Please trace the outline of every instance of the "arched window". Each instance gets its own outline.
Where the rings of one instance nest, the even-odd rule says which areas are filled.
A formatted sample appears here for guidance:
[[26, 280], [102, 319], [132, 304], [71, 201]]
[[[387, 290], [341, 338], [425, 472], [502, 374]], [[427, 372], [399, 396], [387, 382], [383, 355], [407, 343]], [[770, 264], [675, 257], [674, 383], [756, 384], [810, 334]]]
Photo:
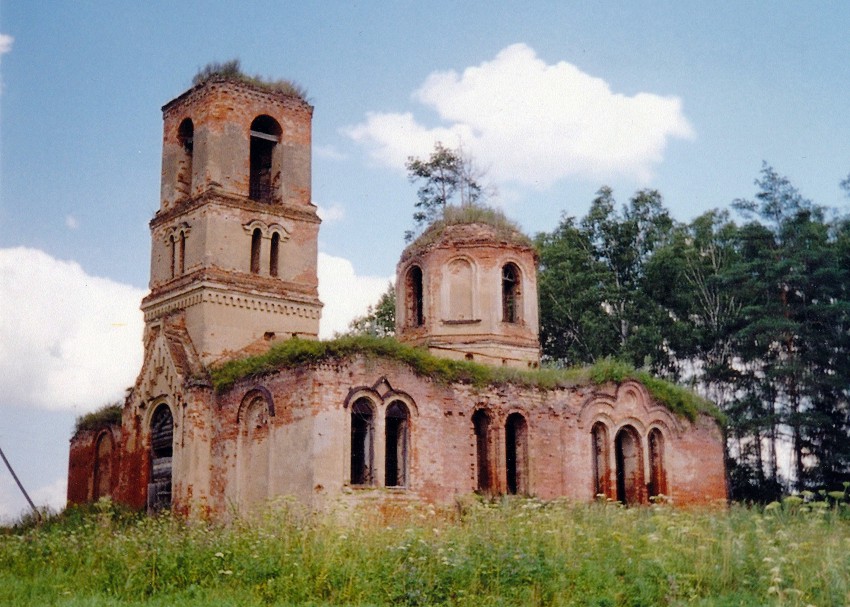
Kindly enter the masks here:
[[616, 435], [616, 462], [617, 500], [624, 504], [638, 504], [644, 502], [644, 480], [642, 451], [640, 437], [636, 430], [631, 426], [624, 426]]
[[271, 239], [270, 256], [270, 275], [274, 277], [278, 277], [278, 271], [280, 240], [280, 233], [274, 232]]
[[448, 277], [448, 313], [442, 317], [452, 320], [473, 320], [473, 268], [469, 261], [462, 259], [454, 259], [447, 265]]
[[594, 489], [594, 495], [610, 496], [610, 469], [609, 465], [610, 457], [610, 451], [608, 429], [602, 422], [597, 422], [591, 430], [592, 446]]
[[473, 429], [475, 437], [476, 451], [476, 466], [477, 470], [476, 479], [476, 490], [481, 493], [489, 493], [493, 491], [492, 464], [492, 451], [490, 441], [490, 430], [491, 420], [489, 414], [484, 409], [479, 409], [472, 416]]
[[648, 438], [650, 473], [649, 496], [667, 495], [668, 491], [667, 486], [666, 472], [664, 464], [664, 439], [662, 433], [657, 427], [650, 431]]
[[193, 154], [194, 132], [193, 121], [189, 118], [185, 118], [178, 127], [178, 139], [182, 152], [182, 156], [179, 163], [178, 176], [178, 190], [182, 196], [186, 197], [191, 196], [192, 192], [193, 178]]
[[372, 406], [369, 400], [365, 398], [359, 398], [353, 405], [351, 411], [351, 444], [350, 481], [352, 485], [369, 485], [373, 484], [374, 434], [374, 414]]
[[521, 302], [520, 273], [518, 268], [514, 263], [509, 263], [502, 267], [502, 316], [503, 322], [510, 323], [519, 323], [521, 320]]
[[151, 419], [150, 458], [151, 465], [150, 482], [148, 486], [148, 509], [152, 511], [170, 508], [172, 497], [172, 473], [173, 433], [174, 427], [172, 414], [170, 408], [166, 404], [161, 404], [156, 408]]
[[107, 430], [99, 436], [96, 445], [96, 452], [93, 488], [93, 502], [102, 497], [109, 496], [111, 492], [112, 462], [113, 442], [110, 434]]
[[247, 509], [268, 499], [270, 437], [269, 404], [262, 395], [250, 396], [240, 413], [239, 426], [239, 478], [238, 482], [241, 506]]
[[280, 125], [271, 117], [267, 115], [261, 115], [251, 123], [249, 197], [253, 200], [264, 202], [273, 202], [275, 198], [274, 185], [276, 181], [274, 170], [275, 149], [280, 140], [282, 131]]
[[422, 269], [418, 266], [414, 265], [408, 271], [406, 276], [405, 293], [405, 308], [407, 323], [410, 326], [418, 327], [424, 325], [424, 299], [423, 278]]
[[177, 250], [176, 239], [173, 233], [169, 238], [171, 257], [170, 270], [171, 274], [171, 278], [174, 278], [176, 276], [177, 262]]
[[525, 419], [521, 413], [512, 413], [507, 418], [505, 428], [505, 443], [507, 486], [508, 494], [529, 494], [528, 475], [528, 427]]
[[179, 245], [179, 271], [180, 275], [185, 274], [185, 260], [186, 240], [186, 236], [185, 232], [181, 230], [180, 234]]
[[252, 231], [251, 248], [250, 269], [251, 273], [259, 273], [260, 269], [262, 232], [257, 228]]
[[400, 401], [393, 401], [386, 410], [385, 429], [386, 436], [385, 469], [385, 483], [387, 487], [405, 487], [408, 483], [409, 437], [409, 425], [410, 416], [407, 406]]

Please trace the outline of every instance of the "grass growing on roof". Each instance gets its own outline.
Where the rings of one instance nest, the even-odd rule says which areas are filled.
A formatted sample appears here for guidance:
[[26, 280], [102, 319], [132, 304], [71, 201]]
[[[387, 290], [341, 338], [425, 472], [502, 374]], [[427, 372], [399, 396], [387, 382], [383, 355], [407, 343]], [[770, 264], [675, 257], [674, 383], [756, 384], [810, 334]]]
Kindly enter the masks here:
[[234, 59], [223, 63], [211, 62], [199, 70], [192, 79], [192, 85], [195, 86], [215, 78], [237, 81], [280, 92], [299, 99], [307, 102], [307, 90], [298, 83], [285, 79], [270, 79], [257, 75], [251, 77], [242, 71], [239, 59]]
[[658, 378], [616, 360], [606, 359], [586, 368], [522, 370], [513, 368], [489, 366], [469, 361], [454, 360], [437, 357], [422, 349], [403, 344], [391, 338], [379, 338], [371, 336], [346, 336], [326, 341], [291, 339], [277, 344], [264, 354], [231, 361], [211, 369], [211, 376], [214, 388], [221, 393], [243, 378], [260, 376], [280, 370], [335, 360], [342, 360], [357, 356], [380, 357], [404, 363], [418, 374], [446, 384], [458, 382], [471, 384], [478, 387], [510, 383], [521, 386], [543, 389], [581, 385], [619, 384], [629, 380], [635, 380], [643, 384], [654, 398], [674, 413], [694, 420], [700, 412], [708, 413], [723, 423], [724, 418], [716, 407], [690, 390]]
[[88, 430], [91, 430], [106, 426], [120, 423], [121, 420], [122, 406], [120, 402], [114, 402], [103, 406], [99, 409], [76, 418], [75, 425], [75, 433]]

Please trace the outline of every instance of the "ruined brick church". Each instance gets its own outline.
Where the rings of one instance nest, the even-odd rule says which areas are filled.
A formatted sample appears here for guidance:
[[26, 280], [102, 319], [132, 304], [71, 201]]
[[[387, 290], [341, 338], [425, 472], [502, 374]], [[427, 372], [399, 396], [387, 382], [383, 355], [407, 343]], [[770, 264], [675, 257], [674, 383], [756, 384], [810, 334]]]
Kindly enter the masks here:
[[[70, 442], [68, 502], [85, 503], [106, 496], [135, 508], [217, 516], [247, 511], [277, 496], [293, 496], [316, 508], [341, 501], [411, 499], [446, 502], [464, 494], [522, 494], [587, 501], [602, 495], [628, 503], [646, 503], [661, 494], [680, 504], [706, 503], [726, 498], [722, 437], [715, 419], [703, 414], [692, 421], [657, 403], [641, 383], [578, 385], [545, 389], [509, 380], [485, 385], [439, 381], [394, 358], [365, 354], [271, 370], [242, 378], [221, 391], [213, 388], [208, 370], [215, 364], [264, 352], [282, 339], [317, 339], [322, 306], [317, 291], [317, 241], [320, 222], [311, 199], [311, 106], [299, 96], [252, 82], [215, 77], [196, 85], [164, 106], [161, 206], [150, 223], [152, 242], [150, 292], [141, 303], [145, 321], [143, 366], [124, 403], [120, 420], [78, 430]], [[536, 254], [528, 239], [511, 229], [473, 221], [433, 227], [405, 250], [397, 267], [397, 339], [438, 356], [498, 366], [537, 368], [539, 360]]]

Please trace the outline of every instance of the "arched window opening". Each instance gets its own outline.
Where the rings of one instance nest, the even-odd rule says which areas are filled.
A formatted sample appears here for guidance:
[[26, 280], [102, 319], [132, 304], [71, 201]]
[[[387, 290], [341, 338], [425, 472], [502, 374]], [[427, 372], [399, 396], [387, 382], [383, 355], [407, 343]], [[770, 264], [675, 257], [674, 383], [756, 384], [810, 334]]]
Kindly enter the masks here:
[[448, 264], [448, 314], [442, 317], [453, 320], [470, 320], [474, 319], [473, 310], [473, 268], [469, 261], [462, 259], [455, 259]]
[[409, 413], [407, 407], [401, 401], [395, 401], [386, 409], [385, 429], [386, 435], [385, 472], [385, 483], [387, 487], [406, 487], [408, 483], [409, 437]]
[[262, 231], [257, 227], [252, 233], [251, 246], [250, 271], [256, 274], [260, 272]]
[[185, 261], [186, 239], [186, 233], [181, 231], [180, 235], [179, 248], [179, 274], [181, 275], [185, 273]]
[[154, 412], [151, 422], [150, 456], [151, 466], [150, 483], [148, 487], [148, 510], [155, 511], [170, 508], [172, 499], [172, 473], [173, 433], [174, 427], [172, 414], [170, 408], [162, 403]]
[[610, 497], [610, 451], [608, 429], [602, 422], [597, 422], [593, 427], [591, 433], [592, 440], [593, 460], [594, 496], [602, 496]]
[[507, 417], [505, 429], [507, 486], [508, 493], [525, 495], [529, 493], [528, 476], [528, 427], [525, 418], [519, 413], [513, 413]]
[[241, 443], [238, 450], [240, 476], [238, 484], [240, 491], [241, 505], [246, 508], [262, 502], [268, 498], [270, 437], [269, 410], [268, 402], [261, 396], [257, 396], [250, 401], [241, 413], [240, 418], [239, 438]]
[[649, 496], [668, 495], [666, 472], [664, 465], [664, 439], [662, 433], [658, 428], [654, 428], [649, 434], [648, 438], [650, 471]]
[[518, 267], [514, 263], [509, 263], [502, 267], [502, 305], [503, 309], [502, 314], [503, 322], [510, 323], [520, 323], [521, 298], [520, 281], [520, 275]]
[[178, 128], [178, 141], [181, 147], [183, 154], [178, 172], [178, 189], [183, 196], [191, 196], [192, 192], [193, 170], [193, 155], [194, 129], [192, 119], [186, 118], [181, 123]]
[[630, 426], [625, 426], [616, 435], [616, 459], [617, 500], [626, 505], [637, 504], [644, 502], [644, 483], [643, 462], [640, 438], [636, 430]]
[[113, 443], [109, 432], [103, 432], [97, 440], [96, 449], [95, 465], [92, 500], [95, 501], [102, 497], [110, 496], [111, 492], [112, 462]]
[[414, 265], [408, 270], [407, 275], [405, 294], [405, 304], [407, 323], [410, 326], [418, 327], [424, 325], [424, 312], [423, 308], [424, 304], [423, 273], [420, 267]]
[[473, 430], [475, 435], [476, 451], [476, 490], [481, 493], [487, 494], [492, 492], [494, 488], [492, 473], [492, 451], [490, 441], [490, 430], [491, 420], [489, 415], [484, 409], [480, 409], [472, 415]]
[[275, 180], [273, 172], [275, 146], [279, 143], [282, 131], [280, 126], [271, 116], [263, 115], [256, 118], [251, 124], [249, 197], [253, 200], [264, 202], [273, 202], [275, 197], [273, 187]]
[[278, 277], [278, 271], [280, 240], [280, 234], [276, 232], [272, 236], [271, 240], [270, 257], [270, 275], [274, 277]]
[[352, 485], [371, 485], [373, 481], [373, 467], [374, 451], [373, 447], [374, 429], [374, 418], [372, 406], [367, 398], [360, 398], [353, 404], [351, 412], [351, 464], [350, 468]]
[[176, 276], [177, 256], [177, 248], [175, 236], [172, 234], [169, 238], [170, 245], [171, 259], [170, 268], [171, 278], [174, 278]]

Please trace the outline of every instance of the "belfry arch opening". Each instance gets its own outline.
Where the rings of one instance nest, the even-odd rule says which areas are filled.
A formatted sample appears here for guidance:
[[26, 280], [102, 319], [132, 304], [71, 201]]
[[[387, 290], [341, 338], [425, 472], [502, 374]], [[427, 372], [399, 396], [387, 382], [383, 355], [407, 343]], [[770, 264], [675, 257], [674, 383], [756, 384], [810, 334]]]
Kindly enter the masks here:
[[256, 274], [260, 272], [261, 252], [262, 232], [259, 228], [255, 228], [252, 233], [251, 243], [250, 266], [250, 272]]
[[521, 320], [521, 301], [520, 272], [518, 267], [513, 263], [508, 263], [503, 266], [502, 271], [502, 316], [503, 322], [510, 323], [519, 323]]
[[270, 249], [270, 261], [269, 272], [271, 277], [277, 277], [279, 273], [279, 261], [280, 239], [280, 234], [276, 232], [272, 234]]
[[408, 326], [418, 327], [424, 325], [424, 297], [423, 274], [421, 269], [418, 265], [414, 265], [408, 271], [406, 275], [405, 287], [405, 308]]
[[644, 496], [645, 488], [644, 484], [643, 457], [640, 436], [633, 426], [624, 426], [617, 434], [615, 443], [616, 459], [617, 500], [626, 505], [639, 504], [645, 501]]
[[252, 200], [263, 202], [274, 202], [276, 198], [274, 187], [276, 180], [276, 153], [282, 130], [277, 121], [268, 115], [261, 115], [254, 119], [250, 128], [250, 163], [249, 196]]
[[174, 423], [170, 408], [164, 402], [156, 408], [151, 418], [150, 439], [150, 482], [148, 486], [148, 510], [155, 511], [170, 508], [172, 499], [172, 467]]
[[352, 485], [373, 485], [374, 437], [374, 410], [369, 400], [365, 397], [357, 400], [353, 405], [351, 411], [351, 432], [350, 481]]
[[608, 430], [604, 423], [598, 421], [593, 427], [591, 431], [593, 466], [594, 495], [610, 497], [610, 447]]
[[505, 444], [507, 489], [509, 494], [529, 495], [528, 470], [528, 426], [525, 417], [519, 413], [513, 413], [508, 416], [505, 425]]
[[194, 126], [191, 118], [186, 118], [179, 124], [177, 135], [178, 142], [180, 146], [181, 154], [177, 179], [178, 180], [177, 189], [182, 197], [186, 197], [191, 196], [192, 192], [193, 178], [193, 159], [194, 137]]
[[476, 462], [476, 491], [485, 494], [492, 493], [494, 489], [492, 473], [493, 468], [492, 463], [491, 436], [491, 419], [489, 414], [483, 409], [479, 409], [472, 416], [473, 429], [475, 438]]
[[408, 486], [410, 415], [407, 407], [402, 401], [393, 401], [386, 410], [385, 421], [385, 486], [390, 487], [404, 487]]

